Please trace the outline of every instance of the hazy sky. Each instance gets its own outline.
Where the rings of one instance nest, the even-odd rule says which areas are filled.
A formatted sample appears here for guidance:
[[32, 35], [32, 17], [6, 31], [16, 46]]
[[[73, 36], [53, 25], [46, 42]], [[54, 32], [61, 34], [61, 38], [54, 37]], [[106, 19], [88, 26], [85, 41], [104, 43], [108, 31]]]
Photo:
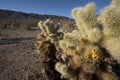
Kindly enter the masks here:
[[30, 13], [46, 14], [59, 15], [64, 16], [71, 17], [71, 10], [75, 7], [83, 6], [89, 2], [95, 2], [95, 3], [97, 6], [97, 13], [99, 13], [103, 7], [109, 4], [111, 0], [0, 0], [0, 9], [5, 9], [19, 11]]

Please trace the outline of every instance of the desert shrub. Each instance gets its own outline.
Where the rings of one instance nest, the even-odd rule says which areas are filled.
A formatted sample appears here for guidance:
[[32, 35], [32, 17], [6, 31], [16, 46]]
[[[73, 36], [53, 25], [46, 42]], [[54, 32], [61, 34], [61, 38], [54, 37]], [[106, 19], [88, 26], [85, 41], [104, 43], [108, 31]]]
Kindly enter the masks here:
[[[51, 74], [55, 75], [55, 74], [59, 77], [52, 76], [52, 80], [56, 80], [60, 79], [60, 80], [64, 79], [71, 80], [119, 80], [120, 74], [119, 69], [120, 71], [120, 67], [118, 67], [120, 64], [120, 51], [119, 53], [120, 47], [120, 8], [120, 1], [118, 0], [112, 0], [111, 4], [103, 9], [103, 10], [99, 16], [96, 13], [96, 6], [93, 2], [88, 4], [83, 7], [78, 8], [74, 8], [72, 11], [72, 15], [75, 20], [75, 21], [77, 28], [69, 32], [64, 32], [64, 30], [63, 29], [60, 33], [58, 28], [61, 24], [56, 24], [53, 22], [49, 20], [44, 21], [40, 21], [38, 24], [42, 32], [38, 35], [36, 43], [36, 48], [40, 55], [45, 57], [41, 57], [41, 61], [45, 61], [45, 65], [47, 65], [47, 69], [43, 68], [44, 71], [49, 70], [50, 70]], [[55, 67], [52, 69], [50, 68], [51, 65]], [[52, 63], [48, 65], [47, 64], [52, 61], [53, 65]], [[45, 74], [49, 76], [51, 75], [49, 74]], [[116, 67], [118, 68], [116, 70], [115, 66]], [[58, 72], [60, 73], [58, 75], [57, 71]], [[53, 46], [52, 48], [49, 46]], [[49, 50], [51, 49], [52, 51]], [[50, 56], [53, 55], [52, 57]], [[42, 62], [40, 63], [43, 64]]]

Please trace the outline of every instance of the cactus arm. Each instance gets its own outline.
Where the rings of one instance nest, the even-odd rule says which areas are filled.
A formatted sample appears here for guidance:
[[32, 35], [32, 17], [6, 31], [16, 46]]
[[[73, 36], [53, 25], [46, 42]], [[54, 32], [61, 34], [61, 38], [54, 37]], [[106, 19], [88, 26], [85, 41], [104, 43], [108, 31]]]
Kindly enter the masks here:
[[47, 34], [46, 31], [47, 33], [45, 26], [43, 25], [43, 21], [40, 21], [38, 24], [39, 27], [45, 36], [47, 36]]

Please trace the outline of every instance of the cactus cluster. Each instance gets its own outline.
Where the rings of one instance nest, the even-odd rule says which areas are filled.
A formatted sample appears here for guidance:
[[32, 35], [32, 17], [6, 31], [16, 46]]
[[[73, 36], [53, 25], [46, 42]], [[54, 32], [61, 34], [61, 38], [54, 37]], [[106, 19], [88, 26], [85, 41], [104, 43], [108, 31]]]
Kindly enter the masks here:
[[101, 14], [98, 18], [98, 19], [101, 23], [103, 26], [103, 33], [104, 35], [103, 40], [101, 44], [101, 45], [107, 49], [112, 56], [112, 57], [116, 59], [120, 62], [120, 51], [119, 53], [120, 47], [120, 0], [112, 0], [111, 4], [103, 9], [102, 13]]
[[57, 60], [56, 54], [57, 55], [58, 55], [57, 52], [58, 50], [59, 52], [58, 41], [62, 39], [63, 33], [59, 31], [59, 27], [61, 26], [60, 23], [55, 23], [52, 21], [48, 19], [45, 21], [41, 21], [38, 23], [39, 29], [40, 27], [41, 32], [42, 33], [38, 34], [35, 44], [36, 48], [36, 50], [40, 55], [40, 61], [42, 65], [42, 72], [47, 75], [49, 75], [48, 78], [50, 78], [52, 80], [60, 79], [60, 75], [59, 77], [60, 74], [56, 71], [54, 67]]
[[[49, 71], [50, 74], [46, 74], [48, 75], [52, 75], [50, 79], [51, 80], [61, 80], [65, 79], [70, 80], [120, 80], [120, 71], [119, 73], [120, 67], [120, 17], [120, 0], [112, 0], [110, 5], [104, 8], [99, 16], [96, 13], [96, 7], [94, 3], [89, 3], [84, 7], [74, 8], [72, 11], [72, 15], [75, 20], [78, 30], [74, 30], [71, 32], [60, 32], [59, 29], [60, 25], [59, 23], [57, 24], [49, 20], [44, 21], [40, 21], [38, 24], [42, 32], [38, 35], [37, 39], [36, 44], [37, 51], [39, 51], [41, 58], [41, 64], [42, 62], [44, 72]], [[114, 68], [117, 67], [117, 69]]]
[[54, 40], [55, 42], [58, 37], [56, 36], [60, 33], [57, 33], [60, 31], [58, 31], [61, 24], [59, 23], [54, 24], [52, 20], [51, 22], [48, 18], [46, 21], [40, 21], [38, 24], [38, 25], [41, 30], [43, 34], [47, 39], [51, 40], [52, 43], [54, 43]]

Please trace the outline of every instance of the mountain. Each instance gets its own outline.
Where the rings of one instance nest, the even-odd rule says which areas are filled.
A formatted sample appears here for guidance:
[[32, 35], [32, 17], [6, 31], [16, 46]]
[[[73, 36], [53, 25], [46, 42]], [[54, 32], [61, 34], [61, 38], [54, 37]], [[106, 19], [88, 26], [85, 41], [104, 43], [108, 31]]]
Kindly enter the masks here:
[[5, 28], [20, 29], [18, 28], [30, 29], [34, 27], [37, 27], [37, 23], [41, 20], [43, 21], [47, 19], [53, 20], [53, 21], [62, 23], [62, 25], [63, 27], [74, 26], [74, 20], [67, 17], [62, 16], [50, 15], [43, 15], [32, 13], [27, 13], [15, 11], [9, 10], [4, 10], [0, 9], [0, 28]]
[[4, 10], [0, 9], [0, 19], [7, 19], [5, 18], [12, 19], [27, 19], [25, 18], [29, 19], [33, 18], [31, 19], [48, 19], [46, 18], [55, 19], [59, 19], [57, 18], [62, 19], [68, 19], [70, 18], [61, 16], [51, 15], [42, 15], [31, 13], [17, 12], [18, 11]]

